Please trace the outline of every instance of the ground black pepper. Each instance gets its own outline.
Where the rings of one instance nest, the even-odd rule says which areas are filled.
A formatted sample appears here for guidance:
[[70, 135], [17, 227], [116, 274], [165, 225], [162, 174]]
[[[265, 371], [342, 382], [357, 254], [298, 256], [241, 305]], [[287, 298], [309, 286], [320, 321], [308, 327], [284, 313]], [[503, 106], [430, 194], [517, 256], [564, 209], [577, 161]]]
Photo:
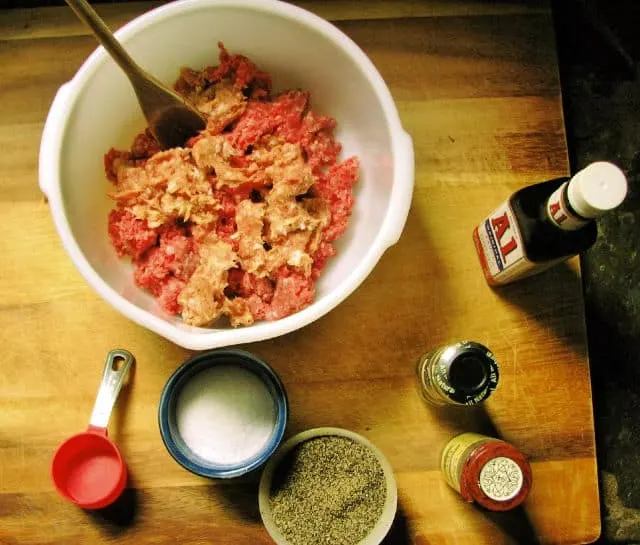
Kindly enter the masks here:
[[312, 438], [297, 445], [277, 468], [270, 494], [270, 498], [273, 520], [286, 539], [293, 545], [355, 545], [371, 532], [382, 512], [386, 495], [386, 486], [383, 469], [374, 454], [364, 446], [348, 438], [337, 436]]

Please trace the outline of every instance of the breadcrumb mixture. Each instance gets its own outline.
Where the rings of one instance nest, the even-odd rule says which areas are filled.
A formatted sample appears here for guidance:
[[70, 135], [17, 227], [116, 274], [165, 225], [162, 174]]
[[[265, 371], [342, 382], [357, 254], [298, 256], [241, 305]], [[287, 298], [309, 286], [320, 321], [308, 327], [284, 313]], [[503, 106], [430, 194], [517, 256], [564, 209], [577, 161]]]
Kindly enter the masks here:
[[197, 71], [184, 67], [175, 85], [176, 90], [209, 117], [205, 130], [180, 147], [161, 151], [148, 129], [136, 137], [129, 151], [110, 149], [105, 156], [105, 172], [114, 187], [109, 196], [116, 202], [108, 217], [108, 232], [118, 256], [132, 258], [135, 284], [151, 292], [165, 312], [181, 316], [185, 323], [195, 326], [209, 326], [225, 315], [232, 326], [250, 325], [258, 320], [277, 320], [300, 310], [314, 301], [314, 284], [327, 262], [336, 253], [332, 243], [345, 232], [354, 202], [352, 189], [359, 176], [359, 162], [355, 156], [339, 162], [341, 147], [332, 134], [337, 122], [331, 117], [318, 115], [310, 109], [310, 93], [294, 89], [272, 97], [270, 76], [242, 55], [229, 54], [220, 42], [219, 65]]

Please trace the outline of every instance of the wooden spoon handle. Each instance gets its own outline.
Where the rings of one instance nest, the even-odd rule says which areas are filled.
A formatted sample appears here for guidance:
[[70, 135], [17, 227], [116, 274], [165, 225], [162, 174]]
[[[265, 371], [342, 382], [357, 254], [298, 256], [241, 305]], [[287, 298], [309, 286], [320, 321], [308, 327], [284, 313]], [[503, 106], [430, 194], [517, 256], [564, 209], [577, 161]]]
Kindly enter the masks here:
[[89, 26], [100, 43], [130, 78], [136, 78], [141, 75], [142, 70], [133, 60], [130, 56], [116, 39], [111, 31], [100, 17], [86, 0], [65, 0], [66, 2], [83, 22]]

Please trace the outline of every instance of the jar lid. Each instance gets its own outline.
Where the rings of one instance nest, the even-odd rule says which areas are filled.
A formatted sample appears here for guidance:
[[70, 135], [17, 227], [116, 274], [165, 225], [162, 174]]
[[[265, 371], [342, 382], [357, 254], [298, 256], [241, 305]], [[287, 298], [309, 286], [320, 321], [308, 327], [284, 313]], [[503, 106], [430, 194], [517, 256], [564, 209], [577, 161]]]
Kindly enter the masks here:
[[448, 386], [442, 390], [450, 400], [457, 404], [474, 405], [486, 399], [496, 388], [499, 378], [498, 363], [490, 350], [486, 347], [476, 342], [470, 341], [462, 341], [447, 348], [441, 355], [435, 367], [436, 380], [441, 384], [445, 384]]
[[487, 509], [494, 511], [504, 511], [512, 509], [524, 502], [528, 495], [532, 485], [532, 475], [531, 468], [524, 454], [511, 444], [501, 440], [490, 440], [478, 447], [463, 467], [460, 484], [460, 493], [465, 500], [475, 502]]
[[599, 161], [590, 164], [573, 176], [568, 185], [567, 194], [570, 205], [582, 218], [595, 218], [606, 212], [615, 208], [621, 204], [626, 196], [628, 187], [627, 180], [623, 172], [614, 164], [604, 161]]

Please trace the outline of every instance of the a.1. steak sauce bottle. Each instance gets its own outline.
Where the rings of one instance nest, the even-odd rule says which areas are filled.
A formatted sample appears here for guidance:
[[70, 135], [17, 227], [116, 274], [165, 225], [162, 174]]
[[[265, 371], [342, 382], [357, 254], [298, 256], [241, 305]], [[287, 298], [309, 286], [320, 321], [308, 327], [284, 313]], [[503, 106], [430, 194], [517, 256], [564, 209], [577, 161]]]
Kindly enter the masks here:
[[594, 218], [620, 205], [627, 194], [627, 181], [623, 172], [612, 163], [600, 161], [592, 163], [572, 177], [563, 177], [525, 187], [516, 192], [474, 229], [473, 237], [477, 253], [487, 282], [491, 285], [506, 284], [540, 272], [559, 262], [578, 254], [592, 246], [597, 237], [597, 226]]

